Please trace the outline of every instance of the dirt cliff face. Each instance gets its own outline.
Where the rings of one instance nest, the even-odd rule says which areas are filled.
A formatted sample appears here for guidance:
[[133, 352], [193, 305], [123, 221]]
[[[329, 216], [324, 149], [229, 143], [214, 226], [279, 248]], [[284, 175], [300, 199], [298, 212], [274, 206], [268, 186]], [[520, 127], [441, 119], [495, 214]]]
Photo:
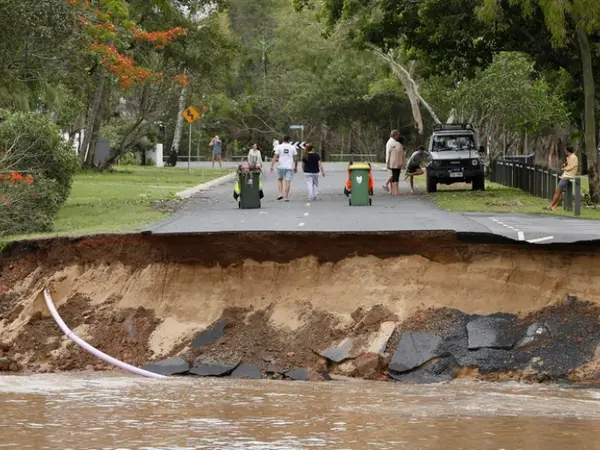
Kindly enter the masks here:
[[[454, 377], [593, 380], [597, 378], [596, 356], [600, 293], [600, 254], [594, 247], [517, 245], [510, 243], [478, 244], [462, 241], [452, 232], [418, 233], [233, 233], [171, 236], [141, 235], [100, 236], [78, 239], [58, 239], [13, 244], [0, 256], [0, 370], [33, 371], [108, 368], [65, 339], [47, 312], [41, 292], [47, 286], [66, 323], [82, 337], [110, 355], [136, 365], [178, 354], [192, 362], [198, 357], [233, 357], [258, 366], [265, 373], [269, 365], [279, 365], [281, 373], [295, 366], [366, 378], [411, 380], [388, 366], [402, 341], [413, 337], [412, 332], [439, 337], [422, 345], [438, 345], [431, 358], [406, 372], [417, 370], [450, 374]], [[499, 349], [492, 341], [488, 347], [470, 348], [482, 324], [493, 324], [491, 333], [507, 334], [501, 329], [509, 327], [515, 334]], [[220, 340], [193, 348], [189, 345], [198, 334], [223, 317], [229, 321]], [[345, 359], [335, 362], [318, 354], [346, 338], [352, 338], [354, 346]], [[384, 350], [374, 356], [368, 347], [384, 323], [392, 322], [394, 331]], [[572, 359], [559, 359], [560, 351], [577, 354]], [[503, 312], [502, 320], [479, 318]], [[536, 338], [524, 344], [522, 339]]]

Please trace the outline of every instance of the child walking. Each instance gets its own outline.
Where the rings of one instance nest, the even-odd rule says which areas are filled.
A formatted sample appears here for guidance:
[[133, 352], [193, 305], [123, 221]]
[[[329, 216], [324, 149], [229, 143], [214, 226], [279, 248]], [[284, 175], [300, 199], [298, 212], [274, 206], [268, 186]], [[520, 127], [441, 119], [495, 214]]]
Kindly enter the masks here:
[[305, 147], [302, 158], [303, 170], [308, 189], [308, 195], [309, 201], [319, 200], [318, 196], [319, 172], [321, 172], [324, 178], [326, 175], [321, 161], [320, 154], [316, 153], [312, 144], [308, 143]]

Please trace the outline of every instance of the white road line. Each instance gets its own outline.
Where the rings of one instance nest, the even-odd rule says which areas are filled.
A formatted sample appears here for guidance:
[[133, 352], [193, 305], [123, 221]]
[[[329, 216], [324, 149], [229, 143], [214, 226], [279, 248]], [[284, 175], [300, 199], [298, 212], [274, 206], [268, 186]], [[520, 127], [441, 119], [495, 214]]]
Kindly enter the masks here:
[[518, 239], [519, 241], [523, 241], [525, 240], [524, 235], [525, 234], [521, 231], [518, 231]]
[[307, 213], [304, 213], [305, 218], [306, 217], [309, 216], [309, 215], [308, 211]]
[[554, 236], [548, 236], [540, 238], [534, 239], [533, 239], [526, 241], [529, 243], [537, 243], [546, 241], [554, 239]]
[[298, 227], [302, 227], [306, 224], [304, 223], [300, 223], [299, 222]]

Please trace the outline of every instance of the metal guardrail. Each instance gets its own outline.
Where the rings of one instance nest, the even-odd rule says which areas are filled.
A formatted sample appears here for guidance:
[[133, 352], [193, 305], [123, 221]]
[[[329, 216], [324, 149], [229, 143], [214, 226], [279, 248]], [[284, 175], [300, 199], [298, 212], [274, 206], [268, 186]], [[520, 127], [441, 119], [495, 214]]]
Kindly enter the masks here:
[[[534, 196], [547, 199], [551, 201], [561, 176], [561, 173], [540, 165], [531, 165], [506, 161], [496, 161], [492, 164], [491, 177], [491, 181], [510, 187], [517, 188], [529, 193]], [[574, 211], [575, 216], [581, 216], [581, 178], [576, 176], [570, 184], [563, 197], [563, 207], [565, 211]]]
[[350, 153], [340, 153], [336, 154], [328, 154], [328, 155], [331, 160], [338, 159], [336, 160], [341, 160], [344, 158], [349, 158], [353, 160], [357, 158], [359, 158], [362, 160], [368, 159], [366, 160], [372, 161], [376, 160], [376, 159], [378, 155], [376, 154], [370, 154]]

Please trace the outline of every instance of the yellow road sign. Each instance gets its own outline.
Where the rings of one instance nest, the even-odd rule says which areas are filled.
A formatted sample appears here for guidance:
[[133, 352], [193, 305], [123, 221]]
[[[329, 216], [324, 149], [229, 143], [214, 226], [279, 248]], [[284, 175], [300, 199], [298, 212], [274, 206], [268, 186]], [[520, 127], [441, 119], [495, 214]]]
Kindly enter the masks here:
[[192, 106], [189, 106], [182, 114], [186, 121], [191, 124], [195, 122], [200, 116], [199, 112]]

